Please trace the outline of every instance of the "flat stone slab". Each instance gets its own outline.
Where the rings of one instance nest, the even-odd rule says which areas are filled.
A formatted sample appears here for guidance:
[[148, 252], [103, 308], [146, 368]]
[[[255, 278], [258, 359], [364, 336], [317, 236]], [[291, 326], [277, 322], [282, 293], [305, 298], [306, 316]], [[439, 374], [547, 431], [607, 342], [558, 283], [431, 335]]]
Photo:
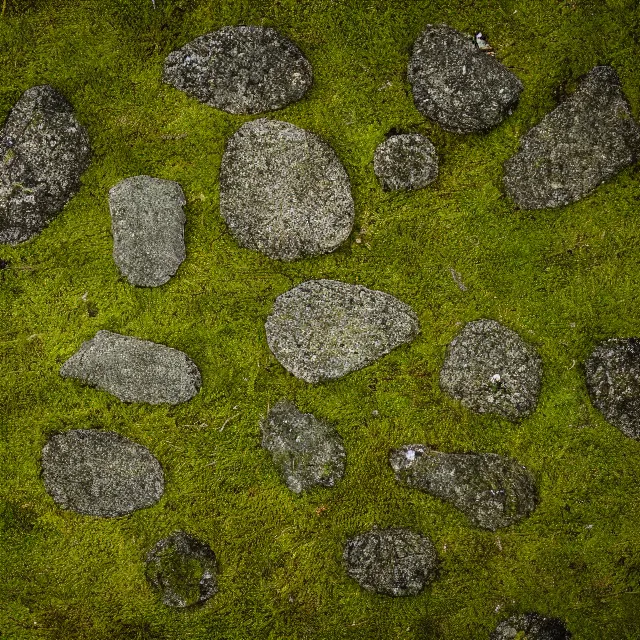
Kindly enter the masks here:
[[498, 60], [479, 49], [473, 36], [461, 33], [445, 24], [427, 26], [414, 43], [407, 73], [416, 108], [426, 117], [435, 121], [446, 130], [457, 133], [465, 133], [486, 131], [500, 124], [516, 107], [523, 87], [521, 81]]
[[531, 414], [536, 407], [541, 387], [542, 373], [542, 360], [533, 346], [523, 341], [517, 333], [493, 320], [483, 319], [467, 323], [463, 329], [448, 346], [444, 364], [440, 373], [440, 388], [470, 410], [480, 413], [494, 413], [511, 420], [518, 420]]
[[491, 635], [490, 640], [518, 640], [521, 638], [524, 640], [570, 640], [573, 636], [566, 628], [561, 620], [554, 618], [546, 618], [536, 613], [527, 613], [513, 616], [499, 624]]
[[153, 589], [159, 592], [165, 605], [178, 608], [183, 608], [203, 604], [218, 591], [216, 574], [217, 570], [216, 556], [209, 545], [182, 531], [178, 531], [158, 542], [146, 555], [146, 576]]
[[79, 350], [63, 364], [59, 373], [66, 378], [75, 378], [112, 394], [124, 402], [143, 402], [151, 404], [167, 403], [173, 405], [188, 401], [196, 395], [201, 386], [200, 372], [194, 362], [182, 351], [149, 341], [102, 330], [97, 332], [94, 338], [83, 343]]
[[91, 155], [87, 131], [76, 119], [71, 105], [60, 93], [47, 84], [30, 88], [24, 92], [9, 114], [0, 133], [0, 243], [14, 245], [24, 242], [37, 235], [51, 222], [80, 187], [80, 177], [89, 164]]
[[253, 26], [226, 27], [199, 37], [178, 50], [169, 54], [164, 63], [163, 82], [169, 84], [202, 102], [233, 114], [253, 114], [280, 109], [302, 98], [312, 84], [312, 69], [309, 62], [295, 45], [272, 28]]
[[528, 210], [563, 206], [582, 199], [599, 185], [611, 179], [625, 167], [635, 162], [640, 154], [640, 128], [632, 117], [630, 107], [623, 93], [617, 73], [610, 66], [600, 66], [592, 69], [582, 80], [574, 93], [521, 138], [518, 152], [505, 162], [503, 182], [507, 193], [520, 208]]
[[404, 446], [391, 452], [389, 460], [397, 481], [407, 486], [422, 490], [451, 504], [464, 513], [475, 526], [493, 531], [514, 524], [529, 515], [537, 505], [537, 491], [533, 476], [526, 468], [510, 458], [494, 454], [483, 454], [467, 453], [459, 454], [438, 452], [425, 445], [416, 444]]
[[174, 275], [186, 256], [184, 237], [184, 226], [186, 219], [183, 209], [186, 200], [180, 185], [176, 182], [140, 175], [123, 180], [109, 190], [109, 204], [112, 222], [112, 232], [114, 240], [113, 253], [114, 260], [120, 271], [132, 285], [152, 287], [164, 284]]
[[375, 529], [348, 539], [343, 550], [343, 561], [347, 574], [368, 591], [393, 596], [408, 596], [417, 595], [436, 575], [438, 559], [434, 545], [428, 537], [404, 528]]
[[242, 247], [257, 250], [272, 258], [287, 261], [332, 252], [350, 235], [354, 219], [354, 205], [347, 173], [331, 147], [314, 134], [289, 123], [275, 120], [258, 119], [244, 124], [227, 142], [220, 167], [220, 211], [232, 235]]
[[301, 413], [292, 402], [284, 400], [273, 406], [265, 419], [260, 423], [263, 436], [262, 446], [272, 454], [273, 460], [288, 488], [297, 494], [317, 486], [332, 487], [343, 477], [346, 460], [346, 454], [342, 439], [332, 426], [308, 413]]
[[438, 174], [438, 160], [435, 147], [427, 137], [417, 134], [398, 134], [390, 137], [376, 148], [374, 156], [374, 173], [378, 178], [384, 190], [417, 190], [425, 187], [436, 179]]
[[311, 383], [338, 378], [371, 364], [397, 347], [414, 339], [420, 330], [417, 316], [411, 307], [387, 293], [332, 280], [321, 279], [306, 281], [276, 298], [272, 312], [268, 317], [265, 326], [268, 346], [278, 361], [293, 375]]
[[151, 506], [162, 497], [164, 490], [164, 475], [160, 463], [146, 448], [114, 432], [77, 429], [52, 436], [45, 445], [42, 452], [43, 481], [47, 491], [59, 506], [85, 515], [105, 517], [117, 517]]

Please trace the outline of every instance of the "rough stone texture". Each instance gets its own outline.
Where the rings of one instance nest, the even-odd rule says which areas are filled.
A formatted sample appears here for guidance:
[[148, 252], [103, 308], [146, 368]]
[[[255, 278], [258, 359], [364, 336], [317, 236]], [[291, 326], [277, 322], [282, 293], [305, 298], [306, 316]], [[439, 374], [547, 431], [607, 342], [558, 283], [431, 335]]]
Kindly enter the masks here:
[[263, 435], [262, 446], [270, 452], [288, 488], [297, 494], [316, 486], [333, 487], [344, 475], [346, 455], [342, 439], [332, 426], [310, 414], [302, 414], [293, 403], [285, 400], [274, 405], [261, 425]]
[[202, 604], [214, 595], [218, 590], [216, 574], [217, 566], [215, 554], [207, 544], [184, 532], [179, 531], [160, 541], [146, 554], [146, 575], [152, 587], [161, 594], [163, 603], [169, 606], [181, 608]]
[[151, 287], [163, 285], [174, 275], [186, 256], [184, 240], [184, 226], [186, 218], [183, 210], [186, 200], [180, 185], [176, 182], [140, 175], [123, 180], [109, 190], [109, 203], [112, 221], [112, 232], [114, 240], [113, 253], [115, 264], [132, 285]]
[[259, 119], [244, 124], [227, 142], [220, 167], [220, 211], [232, 234], [241, 246], [260, 251], [272, 258], [288, 261], [333, 251], [350, 235], [354, 219], [354, 205], [347, 173], [331, 147], [315, 135], [291, 124], [275, 120]]
[[89, 164], [91, 154], [87, 131], [75, 118], [72, 107], [64, 97], [49, 85], [34, 86], [24, 92], [9, 114], [0, 135], [0, 243], [16, 245], [37, 235], [48, 225], [80, 187], [80, 177]]
[[546, 618], [536, 613], [527, 613], [525, 614], [515, 615], [500, 623], [492, 634], [490, 640], [570, 640], [572, 635], [565, 627], [561, 620], [554, 618]]
[[419, 333], [418, 319], [411, 307], [387, 293], [332, 280], [308, 280], [276, 298], [272, 313], [267, 319], [265, 326], [268, 345], [274, 355], [287, 370], [297, 377], [311, 383], [338, 378], [369, 365], [401, 344], [409, 342]]
[[164, 493], [164, 476], [160, 463], [146, 448], [114, 432], [78, 429], [51, 436], [42, 451], [42, 465], [44, 485], [47, 491], [59, 506], [82, 514], [105, 517], [117, 517], [155, 504]]
[[204, 103], [233, 114], [252, 114], [279, 109], [302, 98], [312, 84], [312, 66], [296, 46], [273, 29], [268, 27], [246, 26], [233, 27], [229, 26], [197, 38], [180, 49], [169, 54], [164, 63], [163, 82], [171, 85]]
[[435, 180], [438, 174], [438, 160], [435, 148], [427, 137], [417, 134], [401, 134], [392, 136], [377, 147], [374, 156], [374, 171], [384, 190], [413, 190], [423, 188]]
[[536, 406], [541, 386], [542, 362], [535, 348], [522, 340], [518, 334], [493, 320], [483, 319], [467, 323], [463, 329], [448, 346], [445, 361], [440, 373], [440, 385], [442, 390], [461, 402], [463, 406], [479, 413], [495, 413], [511, 420], [518, 420], [531, 414]]
[[640, 128], [633, 119], [629, 105], [623, 93], [616, 73], [610, 66], [600, 66], [593, 69], [585, 76], [574, 93], [520, 139], [518, 152], [505, 162], [503, 180], [506, 191], [521, 209], [533, 209], [558, 207], [580, 200], [601, 184], [615, 176], [620, 170], [636, 161], [640, 154]]
[[459, 454], [438, 452], [425, 445], [405, 445], [391, 452], [390, 463], [398, 481], [410, 487], [417, 488], [448, 502], [463, 512], [474, 525], [493, 531], [513, 524], [530, 514], [537, 505], [537, 491], [533, 477], [527, 469], [512, 459], [495, 454], [481, 454], [467, 453]]
[[183, 352], [157, 343], [102, 330], [97, 332], [94, 338], [83, 343], [79, 350], [63, 364], [59, 373], [64, 377], [76, 378], [110, 393], [124, 402], [143, 402], [151, 404], [167, 403], [173, 405], [188, 401], [195, 396], [201, 385], [201, 374], [194, 362]]
[[517, 77], [495, 58], [480, 50], [472, 36], [461, 33], [446, 25], [428, 25], [414, 43], [408, 67], [408, 80], [411, 85], [416, 108], [425, 116], [437, 122], [446, 130], [458, 133], [486, 131], [501, 123], [506, 116], [512, 113], [518, 102], [523, 86]]
[[435, 577], [438, 561], [435, 547], [429, 538], [408, 529], [399, 528], [379, 529], [375, 528], [370, 531], [348, 539], [344, 548], [343, 561], [347, 574], [361, 585], [365, 590], [392, 596], [407, 596], [416, 595]]

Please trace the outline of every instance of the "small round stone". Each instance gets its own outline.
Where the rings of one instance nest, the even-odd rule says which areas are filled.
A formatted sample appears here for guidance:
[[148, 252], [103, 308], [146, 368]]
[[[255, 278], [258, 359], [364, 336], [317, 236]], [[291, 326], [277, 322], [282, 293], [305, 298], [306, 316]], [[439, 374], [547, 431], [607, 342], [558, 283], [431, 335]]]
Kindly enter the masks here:
[[561, 620], [554, 618], [546, 618], [537, 613], [527, 613], [513, 616], [498, 624], [495, 630], [491, 635], [490, 640], [570, 640], [572, 635], [566, 628]]
[[384, 190], [414, 190], [423, 188], [435, 180], [438, 174], [438, 160], [435, 148], [427, 137], [417, 134], [401, 134], [392, 136], [377, 147], [374, 156], [374, 171]]

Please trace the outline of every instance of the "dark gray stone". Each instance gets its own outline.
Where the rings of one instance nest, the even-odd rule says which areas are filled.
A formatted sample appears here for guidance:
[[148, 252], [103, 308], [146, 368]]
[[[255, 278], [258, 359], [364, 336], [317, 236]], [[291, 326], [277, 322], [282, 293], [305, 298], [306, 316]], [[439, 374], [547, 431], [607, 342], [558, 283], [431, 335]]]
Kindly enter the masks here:
[[45, 445], [42, 452], [42, 469], [45, 488], [59, 506], [86, 515], [105, 517], [118, 517], [152, 505], [162, 497], [164, 490], [164, 476], [160, 463], [146, 448], [114, 432], [77, 429], [52, 436]]
[[582, 199], [599, 185], [612, 178], [625, 167], [635, 162], [640, 154], [640, 128], [633, 119], [629, 105], [624, 95], [616, 72], [608, 65], [593, 68], [583, 79], [575, 92], [521, 138], [518, 152], [505, 162], [503, 182], [507, 193], [521, 209], [537, 209], [563, 206]]
[[446, 25], [428, 25], [414, 43], [408, 67], [408, 80], [411, 85], [415, 106], [425, 116], [437, 122], [446, 130], [458, 133], [480, 132], [489, 130], [502, 122], [516, 108], [523, 85], [517, 77], [495, 58], [479, 49], [473, 36], [461, 33]]
[[332, 426], [310, 414], [302, 414], [293, 403], [285, 400], [275, 404], [261, 423], [261, 427], [263, 435], [262, 446], [271, 452], [274, 462], [279, 469], [282, 477], [288, 488], [297, 494], [316, 486], [333, 487], [344, 475], [346, 455], [342, 439]]
[[438, 559], [434, 545], [429, 538], [408, 529], [399, 528], [379, 529], [375, 528], [370, 531], [356, 536], [347, 540], [343, 553], [343, 561], [347, 574], [368, 591], [393, 596], [406, 596], [417, 595], [436, 575]]
[[267, 319], [265, 326], [268, 345], [273, 354], [284, 367], [295, 376], [311, 383], [338, 378], [369, 365], [395, 348], [412, 340], [420, 332], [418, 319], [411, 307], [387, 293], [332, 280], [321, 279], [306, 281], [276, 298], [272, 313]]
[[494, 413], [514, 421], [530, 415], [536, 407], [541, 387], [542, 371], [542, 361], [535, 348], [522, 340], [518, 334], [493, 320], [483, 319], [467, 323], [463, 329], [448, 346], [445, 361], [440, 373], [440, 388], [466, 407], [479, 413]]
[[392, 136], [378, 146], [374, 155], [374, 171], [384, 190], [414, 190], [423, 188], [435, 180], [438, 174], [438, 160], [435, 148], [427, 137], [417, 134], [403, 134]]
[[561, 620], [554, 618], [546, 618], [536, 613], [527, 613], [513, 616], [499, 624], [491, 635], [491, 640], [570, 640], [572, 635], [566, 628]]
[[188, 401], [196, 395], [201, 385], [201, 374], [194, 362], [182, 351], [149, 341], [102, 330], [97, 332], [94, 338], [83, 343], [79, 350], [63, 364], [59, 373], [64, 377], [76, 378], [110, 393], [124, 402], [143, 402], [151, 404], [167, 403], [173, 405]]
[[49, 85], [34, 86], [24, 92], [9, 114], [0, 135], [0, 243], [14, 245], [21, 243], [39, 234], [55, 217], [80, 187], [80, 177], [89, 164], [91, 154], [87, 131], [75, 118], [72, 107], [64, 97]]
[[146, 576], [152, 587], [161, 594], [163, 604], [173, 607], [182, 608], [203, 604], [217, 592], [217, 564], [215, 554], [207, 544], [184, 532], [179, 531], [160, 541], [146, 554]]
[[272, 28], [252, 26], [226, 27], [197, 38], [180, 49], [169, 54], [164, 63], [163, 82], [171, 85], [202, 102], [233, 114], [252, 114], [280, 109], [302, 98], [312, 84], [312, 66], [295, 45]]
[[331, 147], [315, 135], [292, 124], [275, 120], [259, 119], [244, 124], [227, 142], [220, 167], [220, 211], [232, 234], [243, 248], [258, 250], [272, 258], [288, 261], [333, 251], [350, 235], [354, 219], [354, 205], [347, 173]]
[[425, 445], [416, 444], [404, 446], [391, 452], [390, 464], [398, 481], [409, 487], [419, 489], [450, 503], [464, 513], [474, 525], [491, 531], [514, 524], [531, 513], [537, 505], [537, 492], [534, 479], [528, 470], [514, 460], [495, 454], [464, 453], [460, 454], [438, 452]]
[[123, 180], [109, 190], [109, 203], [112, 221], [112, 232], [114, 240], [113, 252], [114, 260], [120, 271], [132, 285], [151, 287], [163, 285], [174, 275], [186, 256], [184, 240], [184, 226], [186, 218], [183, 210], [186, 200], [180, 185], [176, 182], [140, 175]]

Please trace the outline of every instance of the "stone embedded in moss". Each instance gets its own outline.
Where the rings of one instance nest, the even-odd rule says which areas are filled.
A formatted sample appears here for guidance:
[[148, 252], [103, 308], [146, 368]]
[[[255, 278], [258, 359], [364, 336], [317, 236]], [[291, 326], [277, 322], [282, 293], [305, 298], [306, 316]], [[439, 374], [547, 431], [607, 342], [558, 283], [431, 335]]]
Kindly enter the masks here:
[[401, 134], [390, 137], [376, 148], [374, 156], [374, 171], [384, 190], [414, 190], [423, 188], [435, 180], [438, 174], [438, 160], [435, 148], [427, 137], [417, 134]]
[[566, 628], [561, 620], [554, 618], [546, 618], [537, 613], [531, 613], [515, 615], [504, 621], [499, 624], [491, 635], [490, 640], [570, 640], [573, 636]]

